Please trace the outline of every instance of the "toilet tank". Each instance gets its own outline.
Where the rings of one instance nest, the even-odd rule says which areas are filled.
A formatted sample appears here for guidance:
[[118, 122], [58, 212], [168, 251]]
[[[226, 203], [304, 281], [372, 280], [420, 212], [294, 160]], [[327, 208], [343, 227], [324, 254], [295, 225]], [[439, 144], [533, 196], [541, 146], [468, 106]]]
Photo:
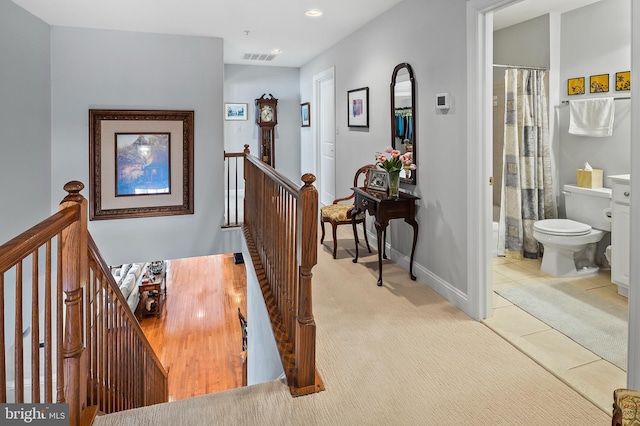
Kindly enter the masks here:
[[565, 202], [566, 218], [584, 223], [589, 225], [596, 229], [607, 231], [611, 231], [611, 221], [607, 218], [607, 214], [610, 210], [611, 204], [612, 193], [610, 188], [586, 188], [573, 185], [563, 185], [563, 191]]

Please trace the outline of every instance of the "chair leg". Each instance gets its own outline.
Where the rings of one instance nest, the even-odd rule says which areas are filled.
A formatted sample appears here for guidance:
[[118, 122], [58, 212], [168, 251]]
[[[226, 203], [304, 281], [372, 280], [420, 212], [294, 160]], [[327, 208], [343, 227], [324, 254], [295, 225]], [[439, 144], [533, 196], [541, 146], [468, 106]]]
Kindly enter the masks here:
[[335, 223], [331, 222], [332, 226], [333, 240], [333, 258], [336, 259], [337, 245], [337, 226]]
[[322, 244], [324, 240], [325, 236], [325, 230], [324, 221], [325, 220], [321, 219], [321, 237], [320, 244]]
[[366, 229], [366, 219], [363, 219], [362, 226], [363, 224], [363, 229], [364, 237], [369, 254], [370, 252], [371, 254], [371, 249], [369, 244]]

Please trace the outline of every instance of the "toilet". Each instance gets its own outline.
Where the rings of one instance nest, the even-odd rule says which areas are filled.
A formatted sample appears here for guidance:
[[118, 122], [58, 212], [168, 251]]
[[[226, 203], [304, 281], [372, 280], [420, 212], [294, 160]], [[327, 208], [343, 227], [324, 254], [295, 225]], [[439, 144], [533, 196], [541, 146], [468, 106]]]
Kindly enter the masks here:
[[558, 277], [567, 277], [589, 275], [598, 272], [599, 268], [594, 262], [597, 244], [611, 228], [610, 207], [612, 193], [610, 188], [585, 188], [572, 185], [564, 185], [563, 190], [567, 219], [546, 219], [535, 222], [533, 226], [535, 239], [543, 245], [544, 251], [541, 270], [547, 274]]

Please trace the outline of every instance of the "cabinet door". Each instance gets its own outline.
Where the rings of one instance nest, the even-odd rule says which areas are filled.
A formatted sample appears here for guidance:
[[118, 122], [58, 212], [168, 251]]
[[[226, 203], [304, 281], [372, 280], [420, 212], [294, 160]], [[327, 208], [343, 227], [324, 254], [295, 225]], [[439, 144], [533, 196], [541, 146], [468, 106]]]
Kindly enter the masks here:
[[629, 257], [630, 243], [630, 206], [614, 202], [612, 212], [612, 232], [611, 236], [612, 246], [611, 272], [612, 276], [612, 282], [628, 288], [629, 282], [629, 277], [630, 261]]

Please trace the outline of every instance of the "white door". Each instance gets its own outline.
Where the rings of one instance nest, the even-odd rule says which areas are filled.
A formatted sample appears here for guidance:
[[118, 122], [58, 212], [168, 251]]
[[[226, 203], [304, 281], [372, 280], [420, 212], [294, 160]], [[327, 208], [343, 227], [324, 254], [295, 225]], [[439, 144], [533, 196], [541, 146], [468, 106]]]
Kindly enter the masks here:
[[334, 71], [333, 68], [314, 76], [314, 103], [317, 107], [316, 121], [317, 125], [314, 140], [318, 155], [318, 168], [317, 185], [320, 197], [319, 200], [321, 204], [326, 205], [331, 204], [335, 198], [335, 103]]

